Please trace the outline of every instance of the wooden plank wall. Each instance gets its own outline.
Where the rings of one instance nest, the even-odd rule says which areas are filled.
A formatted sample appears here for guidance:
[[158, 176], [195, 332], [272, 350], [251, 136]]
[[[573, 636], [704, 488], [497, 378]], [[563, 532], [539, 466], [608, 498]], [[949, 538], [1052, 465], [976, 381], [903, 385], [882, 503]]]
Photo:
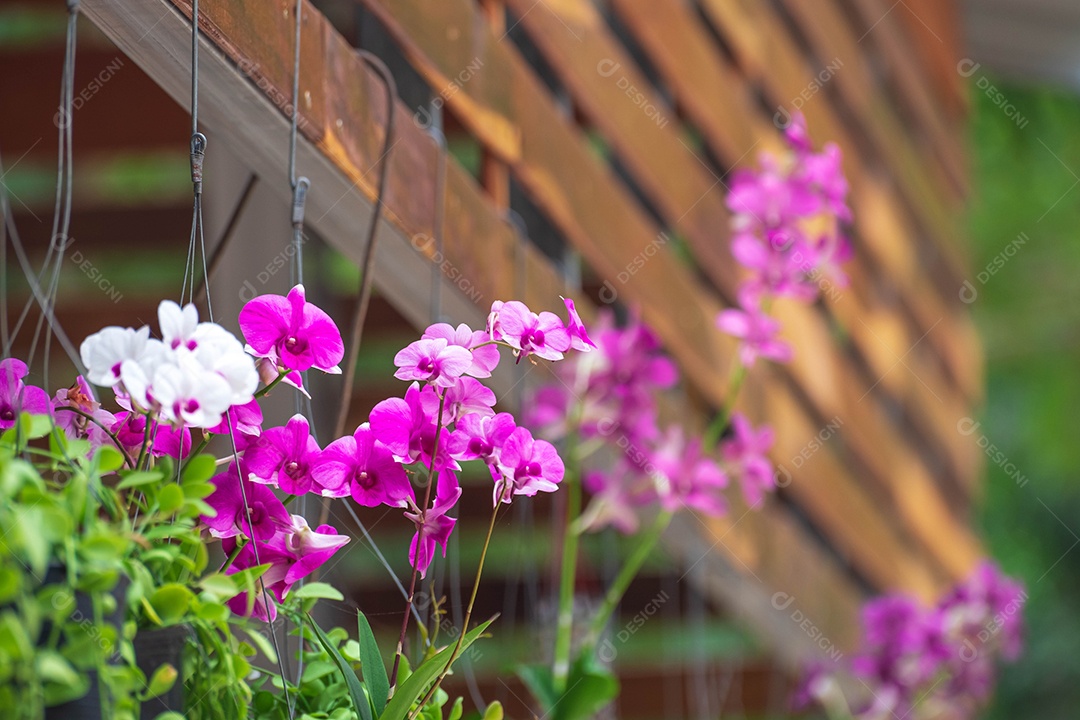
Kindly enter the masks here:
[[[387, 29], [406, 61], [444, 102], [449, 121], [481, 146], [483, 163], [477, 180], [449, 159], [443, 198], [434, 197], [438, 149], [420, 127], [400, 122], [387, 195], [387, 221], [403, 239], [432, 233], [438, 204], [445, 208], [445, 258], [490, 300], [511, 296], [519, 262], [504, 214], [513, 182], [582, 261], [587, 292], [577, 297], [587, 316], [615, 290], [620, 303], [638, 308], [684, 370], [685, 391], [671, 400], [674, 410], [698, 427], [722, 403], [733, 344], [714, 329], [713, 316], [732, 301], [740, 272], [727, 251], [726, 176], [782, 142], [774, 114], [801, 101], [815, 142], [836, 141], [844, 151], [855, 221], [851, 287], [810, 308], [782, 303], [776, 308], [798, 355], [790, 367], [754, 369], [741, 407], [778, 428], [773, 460], [791, 474], [791, 482], [760, 511], [748, 513], [735, 496], [732, 517], [706, 524], [688, 520], [673, 531], [672, 544], [689, 553], [702, 542], [759, 596], [790, 592], [833, 642], [849, 647], [863, 590], [906, 590], [929, 600], [970, 569], [982, 551], [968, 519], [979, 467], [979, 448], [955, 429], [979, 399], [982, 371], [971, 321], [957, 294], [967, 270], [959, 215], [967, 183], [959, 130], [963, 107], [959, 86], [949, 76], [956, 51], [950, 13], [937, 5], [921, 19], [944, 46], [909, 59], [926, 41], [901, 14], [929, 3], [891, 8], [887, 0], [657, 1], [499, 0], [357, 0]], [[325, 16], [305, 4], [301, 85], [305, 143], [360, 196], [371, 200], [386, 108], [379, 83]], [[291, 89], [292, 3], [281, 0], [205, 0], [200, 4], [206, 40], [224, 62], [206, 72], [226, 73], [229, 63], [244, 63], [252, 93], [287, 98]], [[567, 289], [562, 270], [532, 248], [525, 258], [527, 301], [545, 304]], [[762, 619], [771, 612], [727, 594], [725, 598], [772, 637], [782, 655], [784, 642], [799, 645], [799, 630]], [[88, 0], [88, 13], [124, 48], [125, 23], [105, 0]], [[830, 423], [837, 432], [802, 464], [794, 459]], [[397, 274], [377, 278], [388, 297], [409, 305]], [[161, 42], [177, 29], [169, 22], [145, 31]], [[683, 237], [690, 260], [658, 236]], [[391, 251], [412, 258], [416, 249], [401, 241]], [[166, 0], [189, 17], [190, 0]], [[147, 71], [174, 79], [176, 66]], [[400, 119], [416, 110], [399, 103]], [[335, 244], [334, 227], [319, 228]]]

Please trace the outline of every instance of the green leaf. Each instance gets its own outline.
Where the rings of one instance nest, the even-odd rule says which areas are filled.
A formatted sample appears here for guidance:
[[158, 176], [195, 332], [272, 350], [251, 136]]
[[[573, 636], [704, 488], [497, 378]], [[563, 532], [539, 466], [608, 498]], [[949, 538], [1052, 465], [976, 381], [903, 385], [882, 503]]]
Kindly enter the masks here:
[[342, 593], [332, 586], [326, 583], [320, 582], [314, 582], [306, 584], [290, 594], [298, 599], [313, 598], [317, 598], [334, 600], [339, 601], [344, 599]]
[[[456, 644], [445, 648], [422, 664], [403, 682], [399, 684], [379, 720], [405, 720], [413, 704], [419, 700], [446, 666], [453, 653]], [[461, 652], [467, 649], [487, 628], [496, 619], [492, 617], [465, 635], [462, 641]]]
[[370, 625], [363, 612], [358, 612], [358, 622], [362, 672], [370, 693], [373, 706], [376, 716], [381, 715], [386, 705], [389, 694], [389, 683], [385, 666]]
[[159, 696], [167, 692], [172, 688], [176, 681], [178, 676], [178, 671], [173, 665], [166, 663], [160, 666], [155, 670], [148, 683], [145, 691], [139, 696], [140, 700], [148, 700]]
[[248, 635], [258, 648], [268, 659], [272, 663], [277, 662], [277, 655], [272, 641], [262, 634], [251, 628], [246, 628]]
[[180, 620], [187, 612], [194, 595], [188, 588], [178, 583], [170, 583], [162, 586], [150, 597], [150, 603], [159, 618], [165, 624], [172, 624]]
[[348, 687], [353, 706], [361, 720], [373, 720], [371, 705], [365, 693], [364, 687], [347, 661], [343, 658], [335, 645], [308, 614], [308, 620], [318, 639], [337, 666]]
[[300, 683], [308, 683], [326, 676], [337, 671], [336, 665], [330, 662], [316, 660], [305, 666], [302, 678]]
[[158, 504], [159, 512], [163, 514], [171, 514], [183, 506], [185, 499], [183, 490], [179, 485], [171, 484], [162, 488], [158, 495]]
[[599, 665], [591, 652], [580, 655], [571, 667], [567, 682], [567, 690], [554, 707], [552, 720], [587, 720], [594, 717], [599, 711], [617, 697], [619, 690], [618, 680], [611, 671]]
[[551, 668], [544, 665], [523, 665], [516, 668], [516, 673], [545, 712], [550, 712], [558, 701], [558, 694], [555, 690]]
[[164, 479], [162, 475], [159, 471], [133, 471], [135, 472], [123, 473], [123, 479], [116, 485], [117, 489], [124, 489], [141, 486], [156, 482], [160, 482]]
[[43, 437], [49, 434], [53, 428], [54, 420], [48, 415], [34, 415], [29, 417], [29, 422], [27, 436], [30, 440]]
[[218, 597], [227, 599], [233, 597], [239, 593], [240, 589], [233, 578], [222, 573], [213, 573], [201, 579], [200, 584], [202, 589]]
[[201, 454], [188, 460], [182, 471], [181, 478], [181, 483], [185, 484], [192, 483], [201, 483], [209, 479], [214, 476], [216, 469], [216, 460], [214, 456], [209, 454]]
[[504, 714], [503, 707], [499, 701], [494, 701], [488, 705], [482, 717], [482, 720], [503, 720]]
[[99, 471], [103, 473], [113, 472], [121, 468], [124, 462], [124, 457], [118, 450], [110, 445], [102, 445], [98, 449], [95, 457]]
[[[459, 696], [455, 701], [448, 716], [448, 720], [460, 720], [463, 713], [463, 698]], [[497, 702], [492, 704], [498, 704]]]

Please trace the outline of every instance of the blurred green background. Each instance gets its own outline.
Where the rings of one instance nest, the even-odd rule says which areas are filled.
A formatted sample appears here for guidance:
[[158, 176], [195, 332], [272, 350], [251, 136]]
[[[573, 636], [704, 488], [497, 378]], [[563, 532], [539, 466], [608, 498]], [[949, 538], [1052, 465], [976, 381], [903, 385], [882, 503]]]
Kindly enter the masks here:
[[[1080, 101], [1073, 94], [994, 82], [1028, 122], [1010, 118], [973, 84], [972, 128], [969, 138], [974, 188], [969, 226], [972, 246], [972, 284], [979, 293], [971, 305], [985, 345], [987, 374], [986, 401], [973, 442], [982, 434], [1003, 453], [1008, 462], [986, 458], [986, 485], [979, 519], [991, 551], [1009, 574], [1023, 578], [1030, 596], [1025, 611], [1029, 642], [1021, 662], [1003, 669], [993, 705], [987, 718], [1077, 718], [1080, 705], [1080, 616], [1077, 599], [1080, 592], [1080, 488], [1075, 474], [1080, 465], [1080, 447], [1072, 423], [1080, 403], [1080, 241]], [[999, 256], [1004, 262], [994, 274], [986, 270]], [[1023, 232], [1027, 241], [1007, 249]]]

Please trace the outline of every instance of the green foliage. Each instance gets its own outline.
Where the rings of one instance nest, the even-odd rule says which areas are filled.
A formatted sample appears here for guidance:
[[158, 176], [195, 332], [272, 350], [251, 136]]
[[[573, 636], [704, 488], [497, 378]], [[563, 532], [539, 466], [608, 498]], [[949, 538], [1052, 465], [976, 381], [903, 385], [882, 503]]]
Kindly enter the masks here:
[[[987, 403], [972, 442], [983, 436], [1005, 460], [986, 459], [987, 479], [981, 519], [991, 551], [1009, 574], [1023, 577], [1030, 595], [1023, 612], [1028, 625], [1027, 650], [1019, 663], [1002, 671], [989, 718], [1071, 717], [1080, 703], [1080, 661], [1071, 644], [1080, 634], [1080, 619], [1075, 612], [1075, 598], [1080, 591], [1080, 554], [1069, 552], [1079, 531], [1080, 497], [1074, 471], [1080, 464], [1080, 447], [1072, 437], [1072, 423], [1080, 398], [1080, 315], [1080, 284], [1075, 280], [1080, 268], [1080, 192], [1074, 181], [1080, 170], [1080, 104], [1075, 97], [1045, 89], [1023, 88], [994, 80], [999, 89], [1028, 121], [1022, 129], [985, 95], [973, 87], [974, 106], [972, 148], [975, 188], [970, 224], [974, 250], [972, 279], [980, 294], [972, 306], [985, 346], [987, 369]], [[1022, 232], [1028, 239], [991, 274], [988, 268]], [[986, 271], [984, 283], [976, 275]]]

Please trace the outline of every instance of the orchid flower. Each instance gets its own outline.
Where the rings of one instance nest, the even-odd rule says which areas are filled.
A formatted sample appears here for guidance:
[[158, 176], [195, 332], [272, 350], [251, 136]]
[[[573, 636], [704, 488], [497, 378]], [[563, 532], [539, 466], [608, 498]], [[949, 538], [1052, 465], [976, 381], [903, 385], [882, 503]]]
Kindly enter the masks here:
[[274, 352], [279, 363], [290, 370], [302, 372], [313, 367], [327, 373], [336, 374], [342, 372], [338, 366], [344, 355], [344, 344], [339, 330], [329, 315], [306, 299], [304, 285], [297, 285], [284, 297], [270, 294], [258, 296], [245, 304], [239, 315], [239, 325], [251, 351], [256, 357], [270, 357]]
[[317, 442], [311, 435], [308, 421], [303, 415], [297, 414], [292, 417], [285, 426], [266, 430], [245, 450], [244, 459], [251, 480], [257, 483], [277, 485], [282, 491], [294, 495], [302, 495], [312, 490], [314, 484], [313, 469], [320, 457], [320, 450]]
[[447, 517], [446, 513], [455, 506], [462, 493], [456, 476], [452, 471], [444, 470], [439, 475], [435, 499], [431, 508], [423, 511], [413, 505], [414, 509], [404, 514], [413, 522], [417, 529], [411, 543], [409, 553], [410, 562], [423, 578], [434, 557], [436, 546], [441, 547], [444, 558], [446, 553], [446, 545], [456, 522], [455, 518]]
[[29, 373], [26, 364], [14, 357], [0, 361], [0, 429], [13, 428], [20, 413], [28, 413], [34, 415], [50, 415], [52, 408], [47, 392], [37, 387], [25, 385], [22, 380]]
[[385, 504], [392, 507], [405, 507], [410, 502], [415, 502], [413, 490], [405, 470], [388, 447], [378, 440], [369, 423], [364, 423], [357, 428], [352, 436], [345, 436], [330, 443], [322, 453], [311, 471], [315, 481], [322, 489], [322, 495], [334, 497], [352, 496], [357, 503], [369, 507]]

